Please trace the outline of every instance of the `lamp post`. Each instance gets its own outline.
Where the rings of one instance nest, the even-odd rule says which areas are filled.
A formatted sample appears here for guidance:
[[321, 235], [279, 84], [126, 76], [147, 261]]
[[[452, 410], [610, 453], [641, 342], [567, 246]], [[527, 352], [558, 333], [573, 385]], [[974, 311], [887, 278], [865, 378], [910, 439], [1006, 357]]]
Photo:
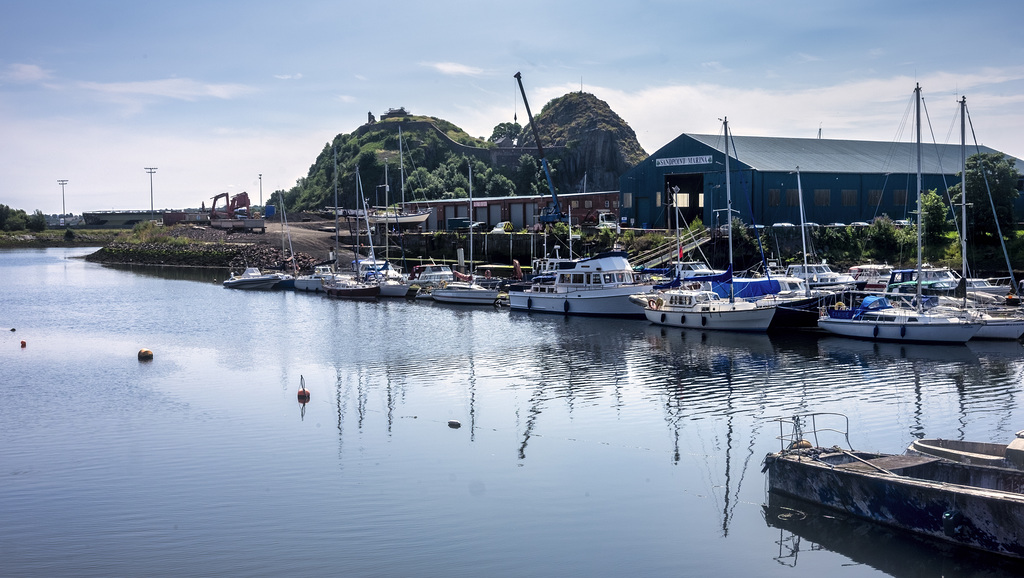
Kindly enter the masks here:
[[66, 179], [60, 179], [56, 182], [61, 186], [62, 192], [62, 213], [59, 221], [61, 226], [65, 226], [65, 216], [66, 212], [65, 203], [65, 186], [69, 181]]
[[149, 173], [150, 177], [151, 191], [151, 213], [150, 218], [153, 219], [155, 218], [155, 214], [153, 202], [153, 174], [156, 172], [157, 168], [153, 167], [146, 167], [145, 169], [147, 173]]
[[262, 191], [262, 173], [261, 173], [257, 176], [259, 176], [259, 183], [260, 201], [261, 211], [263, 206]]

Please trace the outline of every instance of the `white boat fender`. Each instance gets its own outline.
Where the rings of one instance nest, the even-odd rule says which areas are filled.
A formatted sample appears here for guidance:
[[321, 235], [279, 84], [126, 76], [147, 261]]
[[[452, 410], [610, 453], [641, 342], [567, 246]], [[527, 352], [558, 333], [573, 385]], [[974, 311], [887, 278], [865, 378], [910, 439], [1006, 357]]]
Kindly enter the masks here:
[[453, 429], [457, 429], [461, 427], [461, 423], [457, 420], [448, 420], [448, 426]]

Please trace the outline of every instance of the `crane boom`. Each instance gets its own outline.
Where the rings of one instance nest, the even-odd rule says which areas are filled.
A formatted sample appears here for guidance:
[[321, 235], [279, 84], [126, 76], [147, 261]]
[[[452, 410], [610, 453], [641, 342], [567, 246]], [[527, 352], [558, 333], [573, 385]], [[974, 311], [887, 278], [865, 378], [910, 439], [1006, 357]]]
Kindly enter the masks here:
[[521, 73], [517, 72], [514, 76], [516, 79], [523, 98], [529, 121], [535, 140], [538, 150], [541, 162], [546, 178], [552, 198], [552, 203], [545, 212], [539, 215], [539, 221], [544, 224], [567, 221], [567, 216], [562, 213], [548, 165], [540, 139], [538, 130], [533, 118], [522, 82], [521, 77]]

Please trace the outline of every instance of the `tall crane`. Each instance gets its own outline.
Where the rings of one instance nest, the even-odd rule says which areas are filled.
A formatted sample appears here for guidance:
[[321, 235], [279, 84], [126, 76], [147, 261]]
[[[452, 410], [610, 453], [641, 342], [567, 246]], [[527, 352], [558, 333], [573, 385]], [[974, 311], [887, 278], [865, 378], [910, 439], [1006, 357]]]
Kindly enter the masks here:
[[541, 162], [546, 178], [552, 198], [552, 202], [547, 208], [538, 218], [539, 222], [546, 225], [558, 222], [568, 222], [567, 215], [562, 212], [553, 183], [548, 164], [545, 158], [537, 127], [534, 121], [523, 86], [520, 71], [514, 75], [518, 83], [538, 150]]

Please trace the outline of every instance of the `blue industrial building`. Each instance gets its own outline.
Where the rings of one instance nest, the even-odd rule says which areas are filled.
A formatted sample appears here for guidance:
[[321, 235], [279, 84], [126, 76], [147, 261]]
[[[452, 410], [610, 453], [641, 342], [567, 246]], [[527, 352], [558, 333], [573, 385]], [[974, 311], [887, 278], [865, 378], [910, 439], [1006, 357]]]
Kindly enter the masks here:
[[[798, 194], [797, 171], [798, 167], [806, 222], [823, 224], [869, 221], [884, 214], [895, 220], [913, 219], [917, 201], [917, 144], [910, 143], [734, 136], [730, 142], [730, 186], [734, 215], [747, 224], [771, 225], [782, 222], [800, 224], [800, 198]], [[726, 224], [725, 136], [683, 134], [620, 177], [620, 216], [625, 226], [652, 228], [675, 228], [675, 205], [684, 224], [699, 218], [707, 226]], [[921, 167], [924, 190], [936, 189], [940, 194], [959, 181], [961, 145], [922, 144]], [[1000, 152], [989, 148], [969, 146], [967, 154]]]

